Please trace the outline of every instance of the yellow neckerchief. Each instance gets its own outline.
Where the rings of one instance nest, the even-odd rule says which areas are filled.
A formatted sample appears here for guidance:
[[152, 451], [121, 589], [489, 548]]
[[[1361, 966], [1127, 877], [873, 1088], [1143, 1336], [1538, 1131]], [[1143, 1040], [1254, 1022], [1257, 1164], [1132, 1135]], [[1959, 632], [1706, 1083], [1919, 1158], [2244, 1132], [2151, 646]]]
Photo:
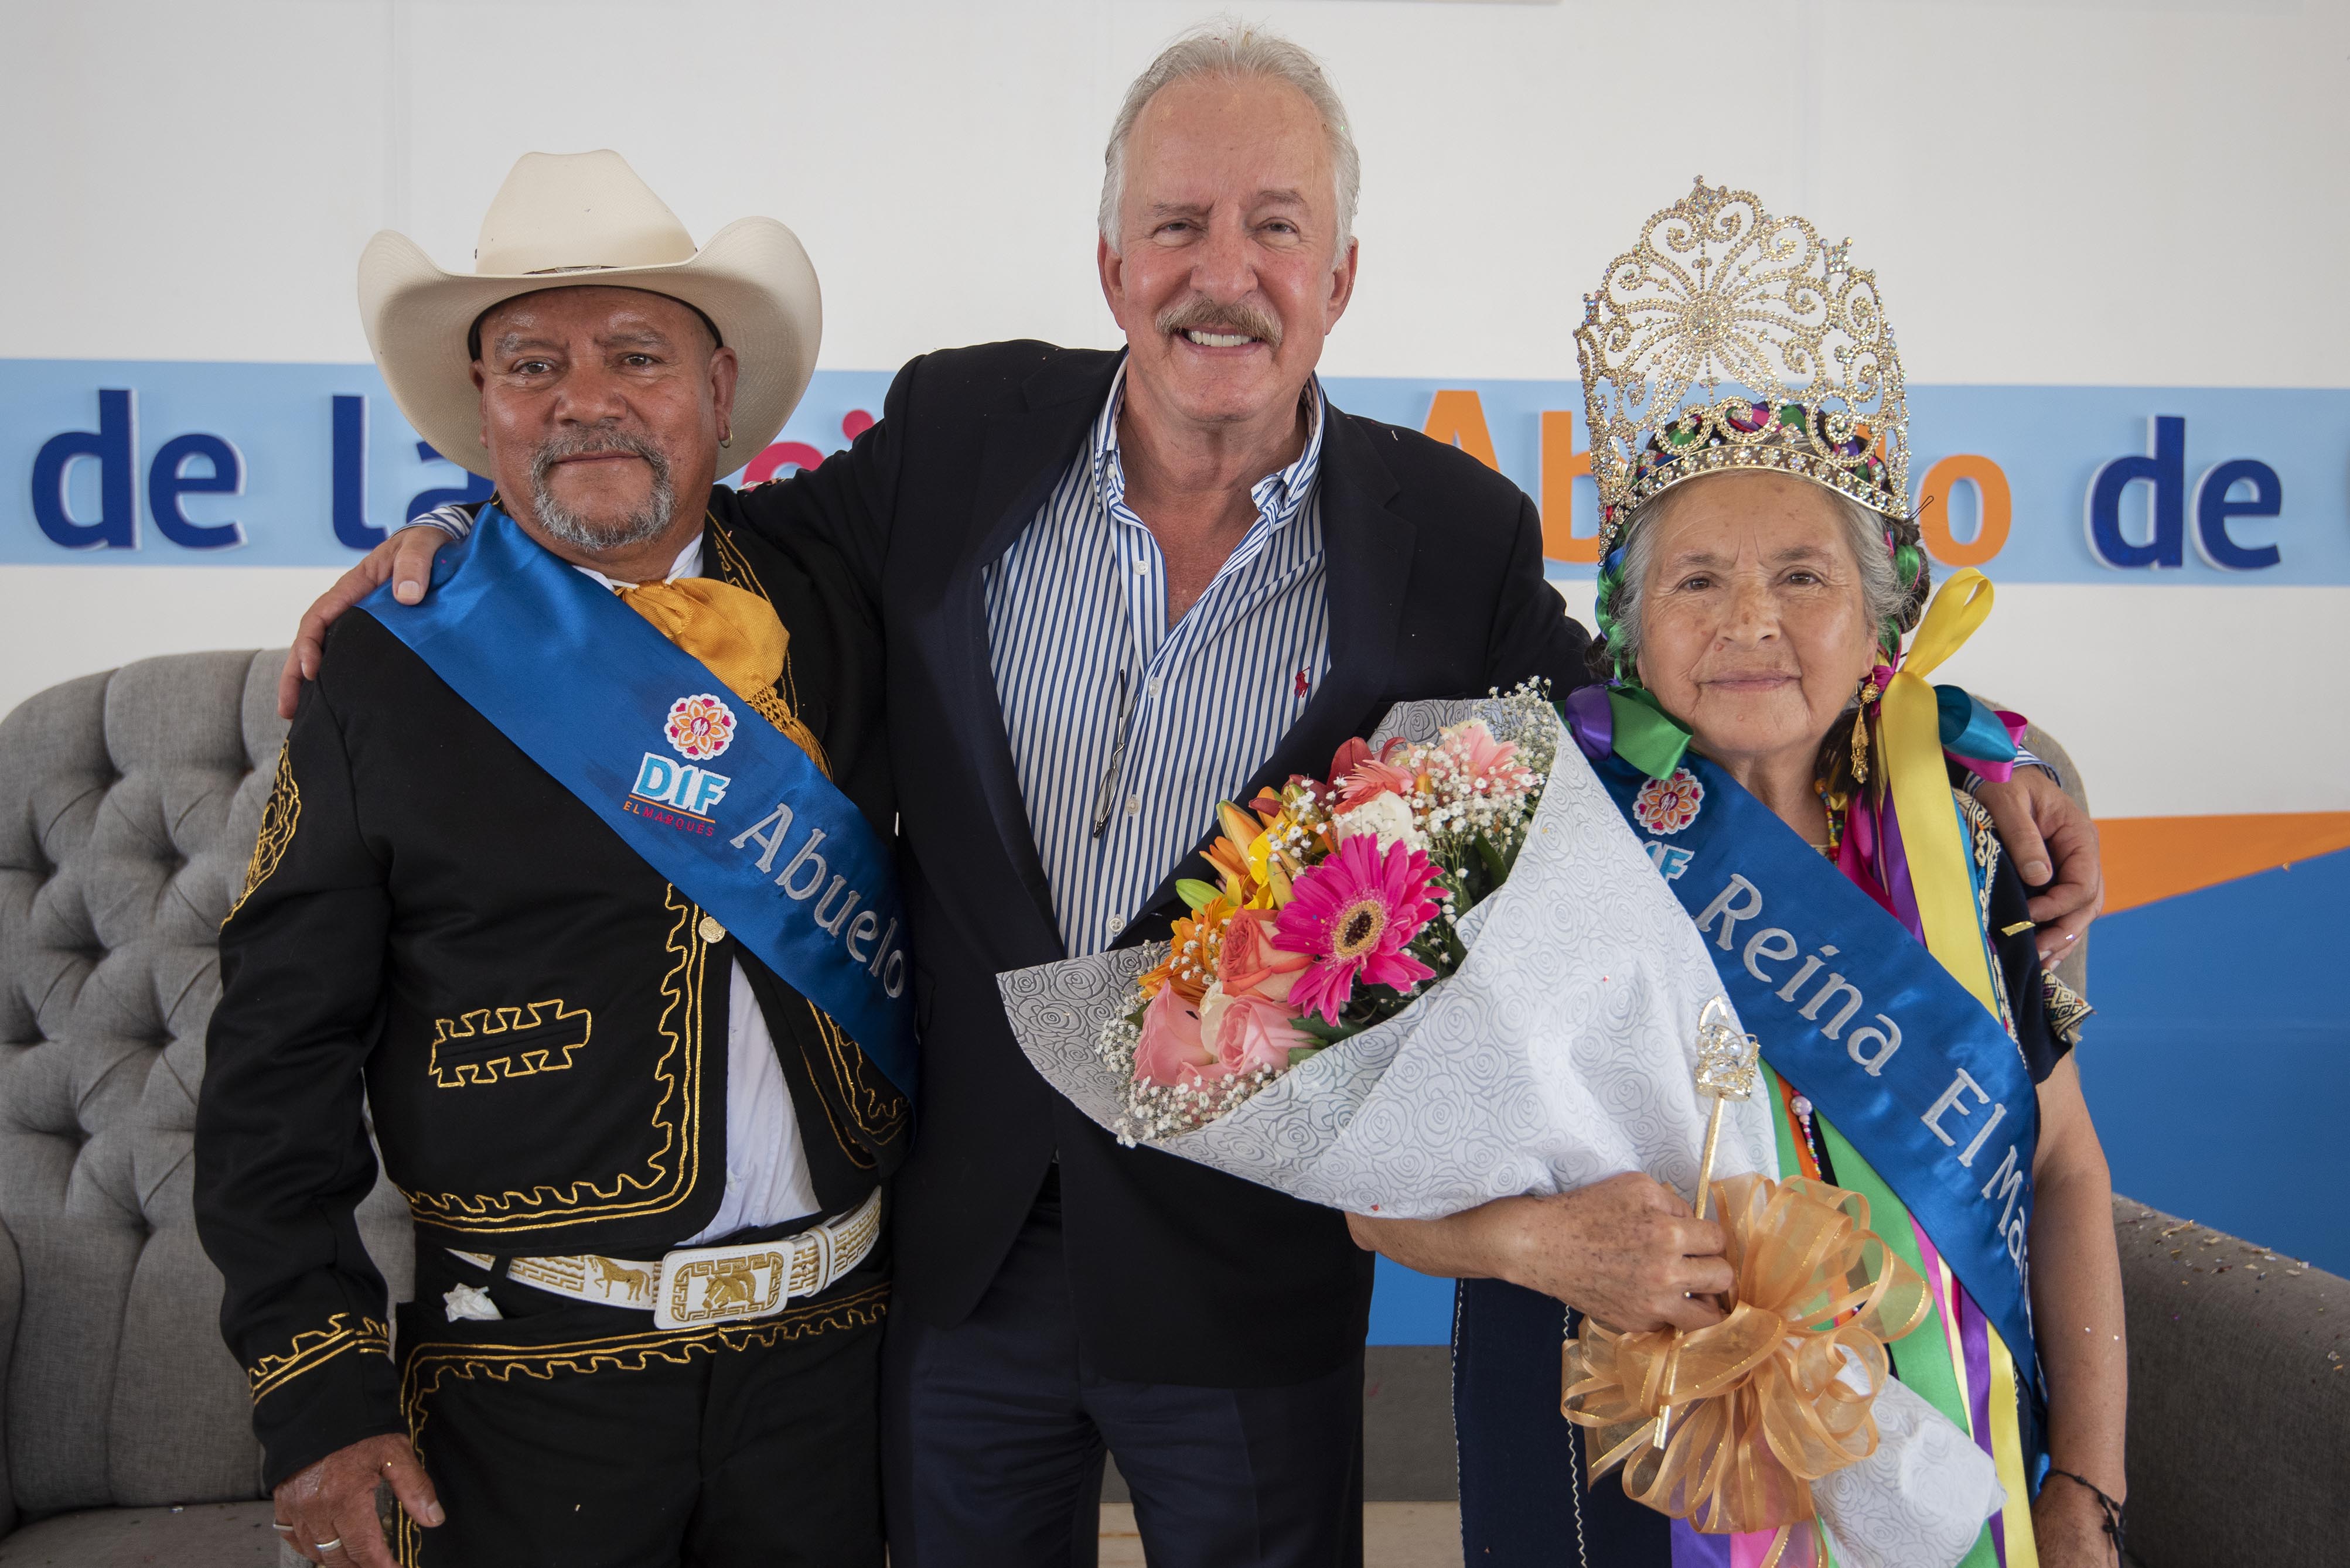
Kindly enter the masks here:
[[769, 601], [756, 594], [712, 576], [699, 576], [613, 587], [619, 598], [680, 649], [702, 661], [728, 687], [794, 742], [829, 779], [832, 771], [821, 743], [775, 689], [786, 664], [789, 635]]

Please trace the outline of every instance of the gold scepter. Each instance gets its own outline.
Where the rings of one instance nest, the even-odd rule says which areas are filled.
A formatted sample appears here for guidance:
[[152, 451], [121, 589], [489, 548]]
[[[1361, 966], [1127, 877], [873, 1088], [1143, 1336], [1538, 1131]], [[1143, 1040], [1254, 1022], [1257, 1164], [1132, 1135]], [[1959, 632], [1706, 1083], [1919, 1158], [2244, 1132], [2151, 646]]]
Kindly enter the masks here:
[[[1737, 1031], [1726, 998], [1719, 995], [1706, 1002], [1700, 1015], [1697, 1040], [1698, 1062], [1693, 1079], [1699, 1093], [1713, 1101], [1703, 1145], [1694, 1201], [1694, 1217], [1704, 1220], [1710, 1205], [1711, 1177], [1727, 1101], [1750, 1099], [1759, 1085], [1759, 1044], [1753, 1036]], [[1677, 1332], [1664, 1376], [1663, 1404], [1656, 1421], [1651, 1447], [1661, 1451], [1669, 1442], [1672, 1413], [1669, 1401], [1677, 1370], [1681, 1333]]]

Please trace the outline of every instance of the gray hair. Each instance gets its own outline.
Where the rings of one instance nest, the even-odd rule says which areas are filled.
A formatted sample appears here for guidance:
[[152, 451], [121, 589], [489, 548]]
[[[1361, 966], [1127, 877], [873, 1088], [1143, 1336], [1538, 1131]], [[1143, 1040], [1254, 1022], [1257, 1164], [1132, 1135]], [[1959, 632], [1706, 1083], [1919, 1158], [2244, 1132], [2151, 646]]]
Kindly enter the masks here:
[[1258, 27], [1228, 17], [1201, 26], [1168, 47], [1129, 87], [1113, 125], [1105, 153], [1105, 172], [1098, 218], [1099, 234], [1114, 253], [1121, 250], [1118, 224], [1124, 192], [1127, 143], [1141, 111], [1160, 90], [1178, 82], [1211, 75], [1233, 81], [1259, 76], [1284, 82], [1305, 94], [1323, 123], [1334, 171], [1337, 232], [1334, 256], [1343, 256], [1351, 242], [1360, 185], [1360, 160], [1344, 106], [1315, 57], [1300, 46]]
[[[1887, 545], [1887, 519], [1847, 496], [1821, 485], [1818, 491], [1833, 504], [1857, 566], [1865, 614], [1881, 641], [1889, 639], [1898, 646], [1902, 619], [1916, 590], [1901, 583], [1893, 552]], [[1617, 667], [1628, 672], [1635, 667], [1642, 647], [1644, 591], [1662, 524], [1678, 497], [1685, 496], [1690, 485], [1684, 482], [1641, 505], [1627, 522], [1620, 578], [1614, 596], [1613, 624], [1608, 632], [1607, 655]]]

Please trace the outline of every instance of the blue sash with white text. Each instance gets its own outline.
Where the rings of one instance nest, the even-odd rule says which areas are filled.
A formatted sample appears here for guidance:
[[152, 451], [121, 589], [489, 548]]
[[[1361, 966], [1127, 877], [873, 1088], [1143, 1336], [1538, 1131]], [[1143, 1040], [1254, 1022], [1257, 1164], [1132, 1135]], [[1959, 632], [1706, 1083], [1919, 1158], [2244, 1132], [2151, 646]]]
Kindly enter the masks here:
[[436, 553], [430, 594], [421, 606], [400, 606], [385, 585], [360, 605], [466, 701], [615, 831], [635, 853], [725, 926], [742, 944], [833, 1019], [900, 1091], [913, 1096], [916, 1061], [902, 915], [889, 852], [854, 805], [795, 744], [619, 598], [538, 545], [495, 506], [484, 507], [469, 538]]
[[1731, 1000], [1770, 1064], [1823, 1111], [1904, 1202], [2010, 1349], [2029, 1386], [2039, 1381], [2027, 1287], [2028, 1235], [2038, 1122], [2036, 1091], [2020, 1050], [2002, 1023], [1894, 919], [1720, 767], [1690, 753], [1672, 779], [1657, 782], [1613, 753], [1591, 763], [1698, 927]]

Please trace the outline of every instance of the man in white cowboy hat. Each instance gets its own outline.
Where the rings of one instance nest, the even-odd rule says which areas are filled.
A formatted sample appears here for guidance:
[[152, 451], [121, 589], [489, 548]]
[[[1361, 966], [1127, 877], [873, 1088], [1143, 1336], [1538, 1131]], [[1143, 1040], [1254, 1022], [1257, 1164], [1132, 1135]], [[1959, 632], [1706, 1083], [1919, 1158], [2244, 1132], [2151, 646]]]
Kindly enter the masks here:
[[[1314, 771], [1401, 699], [1461, 695], [1543, 675], [1561, 692], [1587, 680], [1585, 636], [1544, 579], [1535, 508], [1513, 484], [1454, 449], [1336, 408], [1315, 375], [1320, 349], [1352, 298], [1359, 161], [1341, 102], [1310, 54], [1260, 29], [1226, 22], [1170, 46], [1129, 88], [1106, 148], [1097, 275], [1126, 345], [1115, 353], [1017, 341], [927, 354], [899, 372], [879, 422], [816, 470], [745, 493], [743, 514], [774, 541], [826, 539], [849, 560], [889, 648], [888, 702], [923, 1010], [921, 1135], [891, 1190], [896, 1286], [883, 1400], [890, 1547], [896, 1568], [1090, 1562], [1106, 1448], [1131, 1489], [1147, 1552], [1160, 1568], [1360, 1562], [1364, 1349], [1373, 1266], [1342, 1217], [1147, 1148], [1123, 1148], [1028, 1068], [1002, 1014], [996, 974], [1164, 934], [1215, 804]], [[1508, 1199], [1440, 1225], [1453, 1272], [1494, 1274], [1628, 1325], [1685, 1321], [1726, 1278], [1719, 1231], [1643, 1176], [1553, 1199]], [[377, 586], [424, 601], [434, 531], [398, 534], [306, 617], [280, 701], [311, 670], [317, 627]], [[2031, 831], [2025, 792], [2062, 813], [2063, 794], [2039, 780], [2015, 785], [2002, 823]], [[2064, 857], [2085, 912], [2095, 887], [2094, 852]]]
[[[365, 322], [388, 384], [420, 432], [497, 486], [467, 543], [442, 560], [432, 606], [371, 601], [337, 626], [290, 732], [244, 890], [222, 932], [224, 994], [213, 1018], [196, 1135], [198, 1226], [226, 1282], [224, 1334], [248, 1370], [281, 1533], [320, 1563], [878, 1564], [882, 1561], [877, 1421], [879, 1324], [888, 1293], [879, 1190], [907, 1143], [910, 997], [887, 847], [895, 805], [879, 722], [880, 637], [844, 563], [816, 540], [763, 541], [714, 478], [729, 448], [756, 452], [777, 433], [812, 372], [821, 321], [816, 276], [789, 230], [743, 219], [696, 252], [681, 225], [613, 152], [522, 159], [484, 221], [474, 274], [444, 274], [398, 234], [378, 234], [359, 268]], [[375, 1179], [369, 1127], [417, 1223], [417, 1289], [392, 1328], [352, 1212]]]

